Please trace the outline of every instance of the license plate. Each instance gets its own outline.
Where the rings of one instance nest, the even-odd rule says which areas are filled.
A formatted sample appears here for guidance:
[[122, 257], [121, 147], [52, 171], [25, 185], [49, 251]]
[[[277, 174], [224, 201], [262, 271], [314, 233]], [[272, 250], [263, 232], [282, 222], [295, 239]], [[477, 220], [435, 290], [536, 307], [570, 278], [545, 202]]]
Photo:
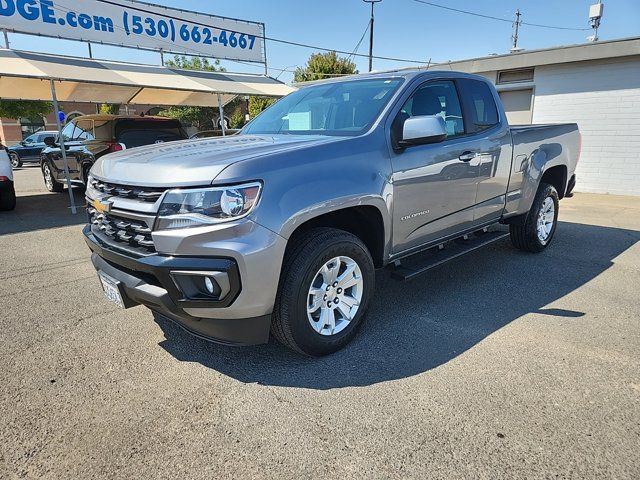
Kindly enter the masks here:
[[124, 303], [118, 287], [118, 282], [111, 277], [100, 271], [98, 275], [100, 279], [105, 297], [120, 307], [124, 309]]

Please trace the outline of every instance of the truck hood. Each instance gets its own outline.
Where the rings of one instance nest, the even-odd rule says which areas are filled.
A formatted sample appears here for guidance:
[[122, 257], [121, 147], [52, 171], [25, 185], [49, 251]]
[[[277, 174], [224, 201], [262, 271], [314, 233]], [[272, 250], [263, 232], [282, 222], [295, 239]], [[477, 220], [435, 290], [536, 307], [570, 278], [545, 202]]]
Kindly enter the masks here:
[[294, 135], [235, 135], [233, 136], [181, 141], [157, 144], [126, 150], [103, 156], [94, 165], [91, 172], [96, 178], [113, 183], [154, 187], [165, 187], [203, 185], [209, 184], [228, 166], [239, 161], [322, 144], [339, 140], [341, 137]]

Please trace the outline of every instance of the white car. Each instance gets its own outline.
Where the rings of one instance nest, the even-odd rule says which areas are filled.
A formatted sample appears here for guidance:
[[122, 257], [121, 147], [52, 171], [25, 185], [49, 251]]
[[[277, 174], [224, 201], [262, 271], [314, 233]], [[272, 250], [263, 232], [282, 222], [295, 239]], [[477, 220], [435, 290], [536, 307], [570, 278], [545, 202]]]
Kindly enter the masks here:
[[16, 199], [13, 178], [13, 172], [8, 152], [5, 147], [0, 145], [0, 211], [5, 211], [14, 210], [16, 203]]

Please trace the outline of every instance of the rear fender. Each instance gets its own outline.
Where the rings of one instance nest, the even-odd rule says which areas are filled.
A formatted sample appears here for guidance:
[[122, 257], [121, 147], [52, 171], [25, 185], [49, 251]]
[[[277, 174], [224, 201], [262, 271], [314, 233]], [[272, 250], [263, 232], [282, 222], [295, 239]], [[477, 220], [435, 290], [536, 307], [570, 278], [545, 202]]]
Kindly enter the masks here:
[[[531, 208], [537, 191], [545, 172], [551, 168], [557, 166], [566, 166], [566, 155], [563, 151], [561, 145], [557, 143], [552, 143], [548, 144], [544, 144], [532, 152], [530, 156], [524, 160], [526, 167], [524, 168], [520, 192], [512, 192], [508, 194], [507, 205], [505, 218], [513, 218], [513, 221], [517, 221], [518, 216], [525, 217]], [[559, 193], [562, 197], [564, 191], [563, 187]], [[566, 178], [565, 183], [564, 187], [566, 187]]]

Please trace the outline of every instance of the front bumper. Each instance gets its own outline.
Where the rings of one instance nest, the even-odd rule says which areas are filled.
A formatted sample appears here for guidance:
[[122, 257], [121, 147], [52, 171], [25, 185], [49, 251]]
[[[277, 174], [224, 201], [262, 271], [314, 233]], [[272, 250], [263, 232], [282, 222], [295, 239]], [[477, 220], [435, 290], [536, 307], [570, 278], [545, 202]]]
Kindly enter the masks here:
[[[241, 271], [246, 270], [244, 263], [230, 257], [189, 256], [185, 257], [158, 254], [137, 258], [124, 255], [113, 250], [96, 238], [88, 225], [83, 231], [87, 245], [93, 252], [91, 258], [95, 268], [116, 280], [126, 307], [142, 304], [174, 321], [191, 333], [203, 338], [221, 343], [236, 345], [250, 345], [268, 342], [271, 319], [270, 311], [272, 306], [265, 306], [269, 313], [253, 316], [242, 316], [243, 308], [233, 308], [246, 289], [242, 284]], [[195, 301], [185, 299], [171, 276], [171, 272], [206, 271], [225, 272], [229, 280], [228, 293], [220, 300]]]

